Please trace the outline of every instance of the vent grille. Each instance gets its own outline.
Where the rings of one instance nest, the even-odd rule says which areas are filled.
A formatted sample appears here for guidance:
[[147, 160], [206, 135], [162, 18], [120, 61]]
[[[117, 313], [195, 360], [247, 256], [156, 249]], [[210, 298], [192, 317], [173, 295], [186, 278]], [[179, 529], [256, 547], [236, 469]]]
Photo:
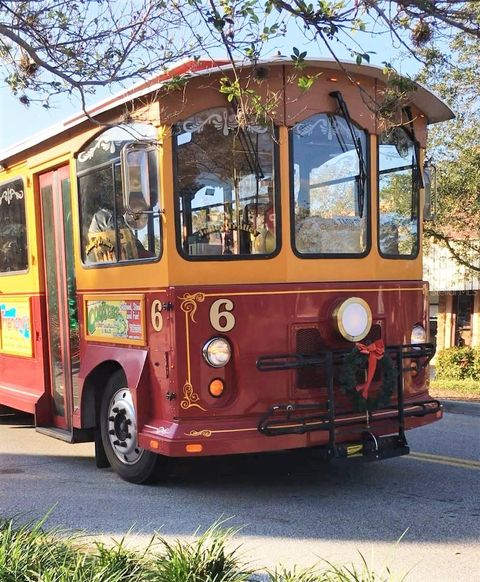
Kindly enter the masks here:
[[378, 324], [373, 324], [368, 334], [361, 342], [364, 343], [367, 341], [375, 341], [382, 338], [382, 327]]
[[[296, 330], [296, 353], [304, 355], [314, 355], [328, 348], [323, 342], [319, 330], [315, 327], [305, 328]], [[321, 366], [307, 366], [296, 370], [296, 389], [312, 389], [327, 388], [327, 379], [325, 369]], [[382, 337], [382, 325], [374, 324], [369, 333], [362, 343], [369, 343]], [[372, 382], [379, 382], [381, 379], [381, 367], [378, 365]], [[361, 383], [366, 381], [366, 370], [364, 371], [359, 371], [357, 381]], [[335, 365], [334, 374], [334, 383], [338, 385], [338, 376], [340, 369]], [[353, 350], [354, 344], [348, 344]]]
[[[325, 349], [321, 336], [317, 328], [305, 328], [297, 330], [296, 336], [296, 352], [303, 355], [313, 355]], [[307, 366], [296, 371], [296, 387], [299, 389], [310, 389], [324, 387], [326, 386], [326, 375], [323, 367], [317, 366]]]

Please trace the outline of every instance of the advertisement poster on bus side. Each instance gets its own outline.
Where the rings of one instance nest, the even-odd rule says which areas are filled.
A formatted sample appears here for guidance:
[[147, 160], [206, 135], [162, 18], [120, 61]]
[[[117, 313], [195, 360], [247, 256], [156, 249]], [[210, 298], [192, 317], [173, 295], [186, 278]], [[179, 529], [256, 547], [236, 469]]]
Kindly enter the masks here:
[[0, 340], [1, 352], [5, 354], [29, 357], [33, 357], [33, 351], [31, 325], [31, 315], [30, 302], [28, 298], [10, 298], [0, 302]]
[[143, 297], [131, 297], [119, 299], [115, 299], [96, 297], [92, 297], [85, 300], [86, 325], [87, 335], [86, 339], [116, 343], [145, 344], [144, 329]]

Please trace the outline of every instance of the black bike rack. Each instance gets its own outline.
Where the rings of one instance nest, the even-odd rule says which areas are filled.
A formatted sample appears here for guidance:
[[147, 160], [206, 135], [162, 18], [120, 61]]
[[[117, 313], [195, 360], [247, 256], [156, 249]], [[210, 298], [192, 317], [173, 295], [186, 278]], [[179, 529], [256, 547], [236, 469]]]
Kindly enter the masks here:
[[[275, 436], [291, 434], [302, 434], [314, 431], [328, 431], [329, 437], [325, 455], [329, 458], [350, 458], [361, 457], [365, 459], [374, 460], [407, 454], [409, 450], [405, 435], [405, 417], [423, 417], [441, 411], [441, 403], [434, 399], [404, 403], [403, 377], [405, 372], [425, 369], [436, 351], [432, 343], [395, 345], [386, 347], [385, 351], [392, 359], [397, 372], [397, 405], [388, 406], [369, 411], [344, 411], [337, 413], [335, 407], [334, 376], [334, 365], [341, 365], [349, 350], [324, 350], [313, 355], [291, 354], [278, 354], [258, 357], [257, 369], [263, 372], [298, 369], [308, 366], [320, 366], [325, 369], [327, 380], [327, 399], [322, 402], [307, 404], [281, 403], [273, 405], [260, 419], [257, 427], [259, 432], [267, 436]], [[398, 434], [392, 436], [378, 437], [371, 432], [370, 428], [383, 422], [390, 422], [395, 418], [398, 423]], [[358, 433], [362, 424], [365, 425], [361, 440], [350, 443], [337, 442], [339, 434], [350, 432]], [[409, 367], [404, 367], [406, 360], [410, 361]]]

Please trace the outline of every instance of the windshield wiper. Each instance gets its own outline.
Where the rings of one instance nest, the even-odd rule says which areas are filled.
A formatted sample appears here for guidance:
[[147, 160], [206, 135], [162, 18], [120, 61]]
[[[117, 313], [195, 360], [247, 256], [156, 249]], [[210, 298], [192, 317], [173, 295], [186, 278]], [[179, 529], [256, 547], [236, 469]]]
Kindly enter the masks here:
[[356, 135], [354, 127], [346, 104], [340, 91], [335, 91], [328, 93], [332, 98], [336, 100], [340, 110], [348, 126], [359, 161], [358, 188], [358, 203], [359, 217], [363, 218], [364, 207], [365, 203], [365, 196], [367, 176], [365, 158], [360, 137]]

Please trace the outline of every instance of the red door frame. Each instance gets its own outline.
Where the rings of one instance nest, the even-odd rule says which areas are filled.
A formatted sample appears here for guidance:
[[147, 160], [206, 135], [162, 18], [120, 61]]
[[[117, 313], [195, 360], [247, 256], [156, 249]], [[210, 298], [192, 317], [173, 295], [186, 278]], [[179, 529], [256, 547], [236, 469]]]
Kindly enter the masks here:
[[[51, 407], [51, 417], [53, 426], [72, 432], [73, 399], [71, 355], [69, 336], [70, 330], [68, 305], [65, 236], [63, 210], [62, 181], [70, 178], [69, 166], [67, 165], [39, 176], [39, 186], [42, 214], [43, 252], [45, 275], [45, 290], [47, 321]], [[53, 338], [51, 326], [54, 317], [58, 318], [58, 337], [60, 341], [60, 361], [53, 362], [54, 355], [52, 348]], [[55, 288], [51, 288], [52, 282], [48, 275], [47, 270], [52, 268], [47, 255], [47, 245], [53, 245], [55, 260], [55, 276], [53, 280]], [[63, 412], [56, 410], [55, 401], [55, 388], [59, 388], [63, 396]], [[50, 216], [44, 216], [45, 208], [44, 196], [51, 195], [51, 208], [54, 214]], [[55, 293], [57, 313], [53, 313], [53, 306], [50, 299], [51, 293]], [[51, 187], [51, 194], [44, 193], [44, 189]], [[61, 371], [54, 376], [57, 365]]]

